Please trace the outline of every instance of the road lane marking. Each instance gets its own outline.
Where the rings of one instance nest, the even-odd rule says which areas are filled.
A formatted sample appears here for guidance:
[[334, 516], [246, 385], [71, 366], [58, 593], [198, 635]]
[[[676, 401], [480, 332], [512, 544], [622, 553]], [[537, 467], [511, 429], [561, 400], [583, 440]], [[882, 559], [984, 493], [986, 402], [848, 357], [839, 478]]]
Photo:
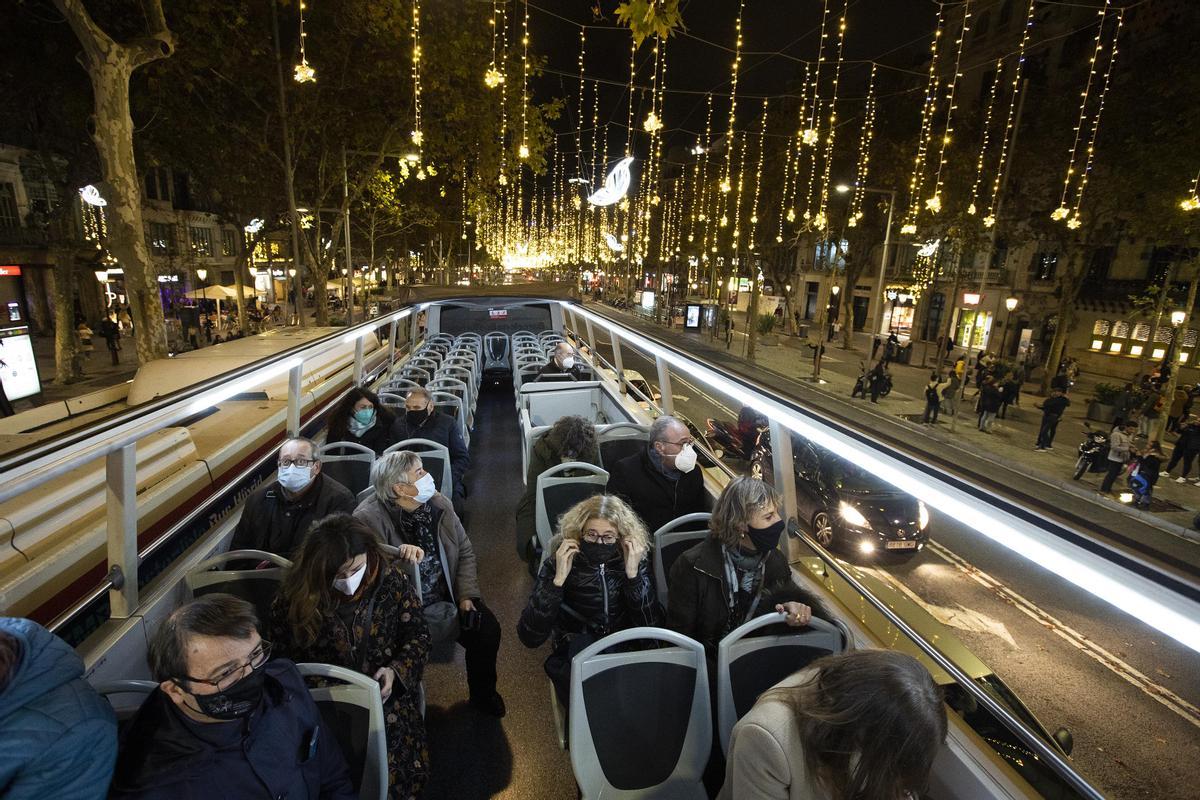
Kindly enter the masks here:
[[997, 579], [976, 567], [941, 544], [930, 540], [928, 547], [930, 551], [1005, 601], [1085, 654], [1194, 726], [1200, 728], [1200, 708], [1150, 678], [1117, 656], [1039, 607], [1031, 601], [1007, 587]]

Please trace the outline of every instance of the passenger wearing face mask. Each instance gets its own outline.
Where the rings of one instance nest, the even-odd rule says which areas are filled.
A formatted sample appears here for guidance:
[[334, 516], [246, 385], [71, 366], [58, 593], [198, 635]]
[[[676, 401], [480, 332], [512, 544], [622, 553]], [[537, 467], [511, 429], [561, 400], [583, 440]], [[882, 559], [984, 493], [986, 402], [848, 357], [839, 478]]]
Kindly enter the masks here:
[[285, 441], [279, 452], [277, 479], [263, 484], [247, 498], [230, 546], [232, 550], [255, 549], [277, 554], [290, 559], [301, 543], [306, 532], [314, 521], [334, 513], [352, 513], [357, 505], [354, 496], [346, 487], [321, 473], [321, 462], [316, 458], [317, 447], [311, 439], [299, 437]]
[[591, 643], [625, 628], [661, 625], [661, 610], [657, 602], [650, 572], [649, 537], [643, 524], [624, 501], [614, 496], [596, 495], [573, 506], [559, 519], [559, 531], [551, 541], [549, 555], [542, 563], [530, 598], [518, 624], [518, 636], [527, 647], [535, 648], [552, 639], [552, 652], [543, 665], [564, 707], [568, 707], [571, 658]]
[[791, 626], [805, 626], [820, 603], [793, 581], [787, 559], [777, 547], [786, 522], [781, 515], [781, 498], [775, 490], [760, 480], [749, 477], [737, 477], [727, 485], [713, 508], [710, 537], [681, 554], [671, 567], [668, 581], [669, 597], [667, 622], [669, 627], [702, 643], [710, 657], [715, 657], [718, 643], [725, 635], [754, 617], [774, 611], [787, 613], [786, 623]]
[[396, 441], [391, 435], [395, 417], [390, 410], [380, 404], [378, 397], [370, 390], [360, 387], [353, 387], [331, 414], [326, 439], [327, 443], [348, 442], [371, 448], [378, 457], [385, 449]]
[[391, 432], [392, 441], [396, 443], [415, 438], [426, 439], [447, 447], [450, 459], [453, 484], [453, 493], [450, 498], [459, 517], [463, 516], [465, 492], [465, 475], [470, 466], [470, 454], [464, 442], [457, 420], [436, 410], [427, 389], [419, 388], [410, 391], [406, 396], [404, 416], [396, 418], [392, 425]]
[[623, 497], [644, 522], [651, 535], [665, 524], [683, 515], [706, 510], [702, 471], [698, 469], [693, 437], [685, 424], [675, 417], [661, 416], [651, 425], [647, 448], [616, 463], [610, 470], [607, 493]]
[[500, 718], [506, 714], [505, 703], [497, 691], [496, 659], [502, 634], [498, 621], [481, 599], [473, 546], [449, 501], [435, 489], [433, 478], [424, 470], [419, 454], [409, 451], [397, 451], [386, 454], [372, 465], [371, 480], [374, 490], [355, 510], [355, 516], [367, 524], [386, 543], [399, 548], [401, 558], [417, 564], [421, 576], [422, 603], [435, 643], [453, 638], [464, 647], [470, 705], [481, 712]]
[[218, 797], [229, 800], [283, 796], [293, 800], [352, 800], [357, 797], [339, 744], [330, 734], [294, 663], [283, 659], [270, 660], [273, 646], [261, 638], [252, 605], [227, 594], [208, 594], [181, 606], [159, 625], [149, 644], [150, 669], [159, 686], [147, 697], [124, 734], [109, 797], [124, 800], [183, 800]]
[[389, 800], [403, 800], [420, 795], [429, 775], [429, 758], [424, 724], [419, 705], [419, 686], [432, 642], [421, 611], [420, 599], [401, 568], [382, 552], [376, 534], [359, 519], [339, 513], [319, 521], [311, 529], [286, 576], [272, 606], [268, 629], [276, 654], [298, 662], [329, 663], [361, 672], [379, 682], [384, 709], [387, 745]]
[[551, 360], [539, 370], [538, 376], [547, 375], [568, 375], [573, 380], [587, 380], [586, 366], [575, 354], [574, 350], [567, 342], [559, 342], [556, 346]]

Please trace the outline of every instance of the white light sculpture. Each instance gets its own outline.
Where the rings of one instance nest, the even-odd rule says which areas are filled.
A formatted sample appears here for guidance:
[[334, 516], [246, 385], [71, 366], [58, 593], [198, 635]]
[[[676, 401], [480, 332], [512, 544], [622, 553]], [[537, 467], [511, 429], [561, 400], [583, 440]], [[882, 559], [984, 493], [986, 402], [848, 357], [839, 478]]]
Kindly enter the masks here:
[[86, 203], [93, 206], [102, 207], [107, 206], [107, 200], [101, 196], [98, 189], [93, 185], [87, 185], [79, 190], [80, 198]]
[[260, 231], [264, 224], [264, 219], [256, 218], [249, 221], [251, 222], [244, 227], [245, 232], [252, 235]]
[[626, 157], [621, 159], [607, 176], [603, 187], [589, 196], [588, 201], [592, 206], [609, 206], [617, 203], [626, 195], [631, 181], [630, 166], [633, 161], [633, 157]]
[[932, 257], [936, 252], [940, 244], [940, 238], [927, 242], [918, 249], [917, 254], [920, 257]]
[[612, 251], [619, 253], [624, 251], [624, 245], [611, 233], [606, 232], [604, 235], [605, 242]]

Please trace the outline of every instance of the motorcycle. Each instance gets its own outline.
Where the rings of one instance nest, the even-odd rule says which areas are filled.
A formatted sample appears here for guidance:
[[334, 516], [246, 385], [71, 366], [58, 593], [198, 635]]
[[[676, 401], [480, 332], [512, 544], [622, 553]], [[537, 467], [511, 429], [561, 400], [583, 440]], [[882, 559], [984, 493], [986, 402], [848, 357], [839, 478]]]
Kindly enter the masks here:
[[1086, 433], [1084, 441], [1079, 444], [1078, 449], [1079, 455], [1074, 470], [1073, 478], [1078, 481], [1087, 472], [1104, 472], [1107, 468], [1107, 459], [1109, 448], [1108, 434], [1095, 430], [1089, 424], [1085, 423]]
[[[857, 379], [851, 397], [861, 396], [865, 398], [871, 393], [871, 375], [866, 368], [864, 363], [860, 362], [860, 374]], [[885, 397], [889, 395], [893, 387], [893, 381], [890, 373], [885, 372], [880, 379], [880, 384], [878, 393], [878, 397]]]

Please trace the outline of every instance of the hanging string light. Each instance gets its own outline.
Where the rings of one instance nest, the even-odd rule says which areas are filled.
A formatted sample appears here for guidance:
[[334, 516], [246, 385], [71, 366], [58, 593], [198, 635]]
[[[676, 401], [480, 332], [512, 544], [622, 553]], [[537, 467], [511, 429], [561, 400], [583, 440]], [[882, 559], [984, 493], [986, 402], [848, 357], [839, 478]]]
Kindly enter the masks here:
[[628, 97], [625, 149], [624, 153], [626, 157], [632, 156], [632, 138], [634, 130], [633, 117], [636, 71], [636, 59], [637, 45], [635, 40], [631, 37], [629, 83], [627, 91]]
[[1181, 201], [1179, 205], [1181, 209], [1188, 212], [1200, 209], [1200, 172], [1198, 172], [1196, 177], [1193, 182], [1190, 195]]
[[[1123, 22], [1123, 9], [1116, 9], [1115, 14], [1116, 22], [1113, 28], [1110, 49], [1109, 59], [1098, 96], [1096, 109], [1091, 121], [1089, 135], [1078, 185], [1070, 215], [1066, 222], [1068, 228], [1074, 230], [1081, 226], [1080, 210], [1085, 189], [1088, 182], [1094, 161], [1096, 139], [1113, 68], [1118, 54], [1118, 41]], [[1100, 30], [1101, 34], [1107, 18], [1108, 1], [1104, 9], [1101, 13]], [[1092, 73], [1096, 68], [1095, 59], [1099, 54], [1098, 50], [1089, 69]], [[1068, 180], [1071, 176], [1069, 171]]]
[[[580, 47], [578, 59], [579, 75], [577, 110], [577, 126], [575, 132], [575, 137], [576, 160], [580, 167], [583, 167], [582, 156], [582, 131], [586, 100], [585, 65], [586, 41], [586, 27], [580, 26]], [[576, 208], [581, 207], [578, 202]], [[575, 200], [579, 200], [578, 195]]]
[[421, 71], [422, 51], [420, 35], [420, 0], [413, 0], [412, 23], [413, 50], [412, 57], [412, 75], [414, 90], [414, 127], [411, 133], [411, 141], [419, 149], [423, 143], [423, 136], [421, 112]]
[[768, 98], [763, 97], [762, 112], [758, 143], [758, 149], [753, 190], [753, 199], [751, 205], [751, 215], [749, 219], [750, 226], [748, 240], [748, 247], [752, 252], [756, 243], [756, 233], [759, 220], [758, 215], [760, 193], [765, 151], [765, 141], [768, 119]]
[[527, 135], [528, 99], [528, 81], [529, 19], [528, 0], [525, 0], [522, 24], [522, 94], [521, 117], [521, 142], [518, 152], [519, 158], [523, 160], [528, 159], [530, 154]]
[[827, 211], [831, 180], [833, 157], [836, 133], [836, 109], [838, 98], [838, 88], [843, 58], [847, 11], [849, 6], [849, 0], [845, 0], [838, 26], [838, 34], [837, 53], [832, 84], [831, 97], [829, 103], [828, 132], [824, 157], [824, 171], [821, 190], [820, 205], [814, 224], [818, 230], [823, 230], [828, 226]]
[[939, 46], [945, 22], [945, 7], [939, 4], [934, 34], [931, 44], [930, 66], [927, 81], [913, 170], [909, 182], [909, 207], [900, 230], [902, 234], [916, 234], [916, 224], [924, 178], [925, 161], [937, 102], [937, 72], [940, 48]]
[[956, 89], [961, 77], [960, 67], [964, 41], [970, 29], [971, 9], [971, 0], [965, 0], [963, 7], [963, 16], [958, 37], [955, 43], [956, 48], [954, 66], [947, 91], [945, 124], [940, 143], [938, 162], [935, 175], [933, 195], [925, 201], [926, 209], [935, 214], [940, 212], [942, 205], [940, 193], [943, 185], [943, 172], [947, 159], [947, 149], [953, 135], [953, 128]]
[[794, 223], [797, 217], [796, 210], [800, 180], [801, 162], [803, 155], [803, 132], [806, 128], [806, 108], [805, 99], [810, 81], [810, 64], [805, 62], [803, 85], [802, 100], [799, 106], [799, 117], [798, 128], [795, 139], [794, 154], [790, 153], [793, 148], [789, 148], [789, 153], [793, 155], [792, 162], [791, 179], [789, 183], [786, 173], [783, 194], [786, 207], [786, 218], [788, 222]]
[[799, 133], [800, 143], [806, 145], [816, 145], [819, 141], [820, 87], [821, 68], [825, 60], [825, 45], [828, 38], [829, 0], [824, 0], [819, 39], [818, 57], [812, 84], [812, 100], [806, 124]]
[[730, 109], [727, 130], [727, 141], [725, 165], [720, 188], [722, 193], [727, 193], [731, 190], [730, 175], [733, 158], [732, 141], [736, 125], [737, 89], [741, 57], [741, 50], [743, 43], [742, 29], [745, 0], [739, 0], [739, 8], [735, 26], [735, 54], [731, 70], [731, 82]]
[[992, 187], [988, 213], [983, 220], [985, 227], [990, 228], [995, 225], [1001, 190], [1004, 182], [1004, 175], [1007, 168], [1008, 154], [1015, 129], [1015, 115], [1022, 86], [1022, 75], [1024, 66], [1026, 49], [1034, 23], [1035, 7], [1036, 0], [1029, 0], [1021, 40], [1018, 47], [1016, 65], [1013, 71], [1009, 104], [1005, 126], [999, 149]]
[[[499, 136], [500, 146], [500, 166], [498, 178], [498, 183], [502, 188], [508, 185], [507, 171], [508, 137], [507, 126], [508, 120], [507, 85], [505, 78], [508, 68], [509, 57], [507, 0], [500, 0], [500, 35], [501, 51], [500, 55], [501, 77], [499, 84], [501, 91], [500, 107], [501, 111], [501, 116]], [[505, 220], [507, 220], [507, 204], [502, 204]], [[505, 230], [506, 222], [501, 230]]]
[[713, 99], [711, 93], [706, 98], [707, 107], [705, 127], [703, 137], [693, 150], [696, 159], [693, 165], [693, 185], [690, 195], [692, 202], [689, 218], [689, 224], [688, 243], [694, 243], [695, 235], [699, 223], [704, 221], [705, 215], [703, 211], [707, 177], [707, 167], [709, 146], [711, 134], [711, 125], [713, 106]]
[[876, 112], [875, 84], [877, 65], [872, 63], [864, 112], [863, 122], [856, 163], [855, 179], [847, 221], [847, 227], [855, 227], [864, 214], [862, 208], [869, 176], [871, 149], [874, 134], [873, 130]]
[[981, 140], [977, 160], [976, 173], [971, 189], [970, 202], [966, 210], [969, 215], [976, 215], [978, 210], [977, 203], [982, 182], [987, 151], [990, 143], [991, 123], [995, 102], [1003, 72], [1003, 57], [997, 59], [994, 71], [983, 122]]
[[484, 76], [485, 85], [490, 89], [494, 89], [504, 81], [504, 74], [497, 69], [498, 39], [498, 11], [497, 7], [499, 0], [492, 0], [492, 12], [490, 20], [490, 25], [492, 29], [492, 53], [489, 67]]
[[294, 68], [294, 80], [298, 83], [308, 83], [316, 80], [315, 69], [308, 64], [306, 57], [305, 41], [307, 36], [304, 25], [304, 12], [308, 6], [301, 0], [299, 4], [299, 40], [300, 62]]
[[789, 210], [788, 197], [788, 187], [791, 179], [793, 156], [793, 149], [789, 143], [785, 147], [785, 161], [779, 196], [780, 200], [777, 216], [778, 227], [776, 237], [776, 243], [783, 243], [784, 221]]
[[[740, 143], [735, 200], [731, 248], [735, 255], [739, 248], [740, 242], [741, 226], [744, 221], [741, 215], [744, 195], [747, 150], [749, 150], [750, 138], [747, 134], [739, 137]], [[726, 225], [726, 218], [722, 217], [722, 226]]]

